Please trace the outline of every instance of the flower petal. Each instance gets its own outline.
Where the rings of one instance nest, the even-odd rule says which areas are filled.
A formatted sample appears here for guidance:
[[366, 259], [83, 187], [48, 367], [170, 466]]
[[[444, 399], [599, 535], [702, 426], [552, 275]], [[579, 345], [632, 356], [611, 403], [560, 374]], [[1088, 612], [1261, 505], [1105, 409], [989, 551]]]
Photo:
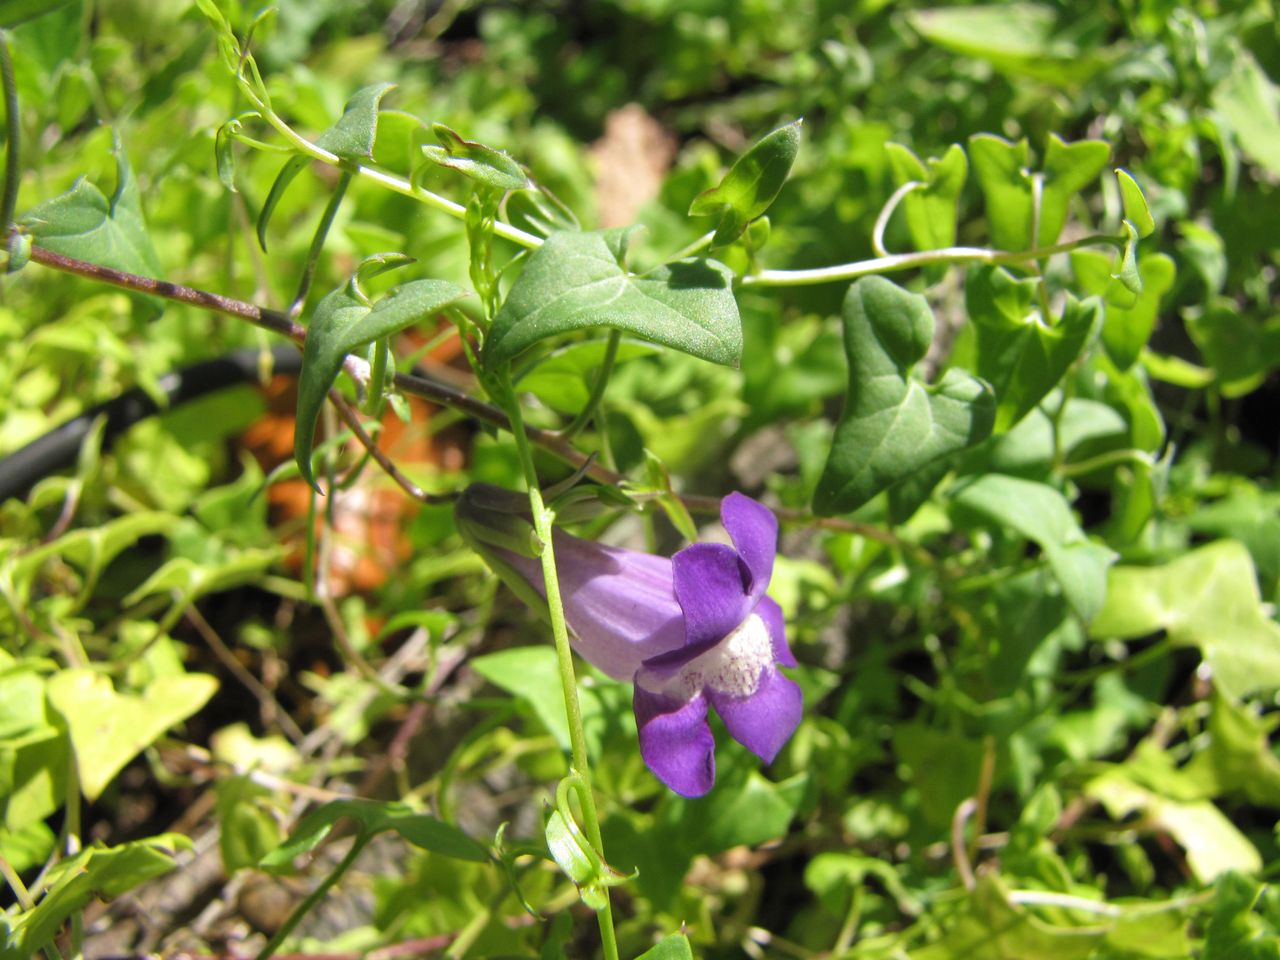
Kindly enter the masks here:
[[726, 545], [711, 543], [697, 543], [678, 552], [672, 560], [676, 598], [684, 614], [686, 645], [699, 645], [716, 642], [734, 630], [751, 611], [752, 603], [746, 592], [745, 583], [749, 573], [736, 550]]
[[803, 711], [802, 694], [798, 685], [784, 676], [776, 667], [765, 667], [755, 692], [747, 697], [737, 698], [718, 693], [713, 689], [707, 689], [708, 696], [733, 738], [753, 752], [765, 763], [771, 762], [799, 725]]
[[737, 550], [751, 573], [750, 595], [757, 599], [763, 595], [770, 581], [778, 540], [778, 521], [773, 512], [762, 504], [738, 492], [732, 492], [721, 500], [721, 519]]
[[[585, 659], [614, 679], [630, 682], [645, 660], [683, 646], [685, 641], [684, 616], [674, 594], [672, 561], [666, 558], [587, 541], [556, 531], [553, 538], [562, 599], [575, 650]], [[540, 560], [502, 551], [503, 557], [540, 595], [545, 596]]]
[[633, 707], [637, 722], [642, 757], [649, 768], [670, 789], [685, 797], [702, 796], [710, 790], [715, 776], [714, 742], [707, 720], [707, 701], [700, 693], [685, 703], [645, 690], [638, 682], [634, 688]]
[[774, 658], [779, 665], [787, 667], [796, 667], [798, 664], [787, 643], [784, 618], [781, 608], [771, 597], [763, 596], [755, 610], [764, 622], [771, 638]]

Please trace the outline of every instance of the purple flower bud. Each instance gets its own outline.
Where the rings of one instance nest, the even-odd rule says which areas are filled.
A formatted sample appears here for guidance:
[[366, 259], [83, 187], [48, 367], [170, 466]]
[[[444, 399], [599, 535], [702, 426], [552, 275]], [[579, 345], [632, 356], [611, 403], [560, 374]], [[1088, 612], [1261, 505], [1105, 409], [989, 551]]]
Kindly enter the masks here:
[[[574, 648], [582, 657], [612, 677], [634, 683], [633, 701], [643, 759], [653, 772], [674, 791], [689, 798], [706, 794], [714, 782], [714, 743], [707, 720], [708, 704], [718, 713], [732, 736], [767, 763], [771, 762], [799, 724], [803, 708], [800, 688], [778, 669], [797, 665], [786, 643], [783, 616], [777, 604], [766, 595], [776, 551], [777, 520], [768, 508], [739, 493], [723, 498], [720, 515], [734, 546], [699, 542], [679, 552], [671, 559], [586, 541], [556, 530], [553, 541], [566, 619]], [[503, 578], [521, 577], [517, 592], [526, 597], [530, 586], [541, 597], [545, 596], [539, 560], [488, 542], [480, 551]], [[489, 491], [478, 509], [470, 489], [460, 500], [458, 510], [473, 531], [494, 499]]]

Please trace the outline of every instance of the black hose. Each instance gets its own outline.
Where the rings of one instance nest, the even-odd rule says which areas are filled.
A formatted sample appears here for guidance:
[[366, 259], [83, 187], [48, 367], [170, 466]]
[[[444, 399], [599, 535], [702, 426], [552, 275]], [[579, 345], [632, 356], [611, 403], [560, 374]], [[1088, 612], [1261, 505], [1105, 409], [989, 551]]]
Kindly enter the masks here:
[[[0, 501], [26, 494], [42, 477], [74, 465], [82, 444], [99, 416], [106, 415], [104, 445], [133, 424], [164, 410], [143, 390], [136, 388], [116, 398], [91, 408], [0, 460]], [[261, 350], [250, 348], [240, 350], [175, 371], [160, 378], [159, 385], [171, 408], [231, 386], [259, 381]], [[282, 344], [270, 349], [274, 373], [296, 376], [301, 369], [301, 353], [294, 345]]]

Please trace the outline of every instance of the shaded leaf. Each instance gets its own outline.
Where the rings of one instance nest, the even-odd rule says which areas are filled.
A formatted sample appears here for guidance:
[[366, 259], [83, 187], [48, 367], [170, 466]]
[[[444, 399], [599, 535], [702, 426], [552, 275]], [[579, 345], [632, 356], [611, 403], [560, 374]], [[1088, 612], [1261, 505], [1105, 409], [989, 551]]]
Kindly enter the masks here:
[[34, 18], [38, 17], [67, 5], [72, 0], [4, 0], [0, 5], [0, 27], [9, 28]]
[[741, 322], [731, 286], [732, 276], [728, 268], [715, 260], [685, 259], [637, 276], [626, 272], [624, 256], [635, 227], [588, 232], [553, 233], [531, 257], [496, 316], [484, 346], [484, 364], [491, 369], [507, 362], [540, 340], [578, 329], [611, 326], [708, 361], [733, 366], [739, 363], [742, 350]]
[[278, 867], [286, 865], [298, 856], [315, 848], [330, 832], [338, 820], [348, 816], [357, 822], [360, 835], [366, 839], [379, 833], [394, 831], [416, 846], [443, 856], [476, 862], [488, 861], [488, 853], [484, 847], [457, 828], [426, 814], [416, 813], [405, 804], [362, 799], [330, 801], [311, 811], [297, 825], [286, 842], [263, 858], [261, 865], [268, 867]]
[[1111, 275], [1111, 260], [1106, 254], [1089, 250], [1078, 250], [1071, 253], [1072, 266], [1082, 289], [1087, 293], [1106, 297], [1102, 335], [1102, 341], [1107, 353], [1120, 370], [1128, 370], [1137, 360], [1155, 328], [1161, 297], [1172, 288], [1176, 269], [1174, 261], [1164, 254], [1151, 254], [1140, 258], [1139, 267], [1143, 281], [1141, 294], [1134, 300], [1126, 290], [1119, 303], [1112, 302], [1111, 296], [1115, 283]]
[[997, 402], [994, 432], [1003, 433], [1027, 415], [1056, 386], [1095, 335], [1102, 319], [1097, 300], [1078, 301], [1068, 296], [1060, 320], [1053, 326], [1047, 325], [1037, 303], [1037, 280], [1015, 278], [1002, 268], [986, 267], [970, 271], [966, 278], [965, 295], [966, 308], [975, 325], [977, 340], [976, 373], [994, 387]]
[[1073, 610], [1087, 623], [1097, 616], [1107, 595], [1107, 570], [1117, 557], [1109, 549], [1088, 540], [1075, 518], [1065, 497], [1051, 486], [1013, 477], [992, 473], [961, 484], [950, 493], [956, 502], [1038, 544]]
[[1225, 119], [1245, 155], [1274, 175], [1280, 175], [1280, 88], [1267, 77], [1249, 50], [1237, 50], [1232, 58], [1232, 70], [1213, 92], [1211, 100], [1214, 107]]
[[728, 245], [741, 236], [749, 223], [764, 214], [777, 196], [785, 182], [799, 150], [801, 121], [797, 120], [764, 136], [738, 158], [718, 186], [696, 196], [689, 209], [689, 216], [721, 215], [712, 244], [718, 246]]
[[637, 957], [636, 960], [693, 960], [692, 948], [685, 934], [673, 934], [666, 937], [654, 946]]
[[849, 361], [849, 387], [829, 458], [814, 494], [814, 511], [826, 515], [854, 510], [885, 489], [940, 458], [980, 442], [991, 432], [995, 411], [995, 400], [988, 385], [958, 370], [950, 370], [932, 387], [912, 378], [912, 369], [924, 357], [934, 332], [934, 318], [926, 300], [874, 275], [860, 280], [851, 287], [844, 301], [844, 348]]

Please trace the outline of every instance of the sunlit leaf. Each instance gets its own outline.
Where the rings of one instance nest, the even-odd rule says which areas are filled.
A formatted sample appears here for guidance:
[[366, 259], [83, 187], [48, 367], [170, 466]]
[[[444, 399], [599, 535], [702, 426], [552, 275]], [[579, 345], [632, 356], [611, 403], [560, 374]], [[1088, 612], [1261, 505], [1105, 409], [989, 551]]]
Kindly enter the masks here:
[[564, 232], [551, 235], [531, 257], [494, 320], [484, 347], [484, 364], [494, 369], [543, 339], [576, 330], [599, 327], [613, 327], [714, 363], [737, 366], [742, 350], [741, 324], [728, 268], [715, 260], [687, 259], [638, 275], [629, 273], [623, 264], [634, 227], [590, 232]]
[[801, 121], [797, 120], [764, 136], [738, 158], [717, 187], [699, 194], [689, 208], [689, 216], [721, 216], [712, 244], [723, 246], [735, 241], [752, 221], [764, 214], [776, 198], [786, 180], [799, 150]]
[[501, 191], [520, 190], [530, 186], [530, 181], [520, 165], [507, 154], [480, 143], [466, 140], [444, 124], [434, 123], [431, 128], [441, 146], [423, 146], [422, 151], [427, 159], [436, 164], [456, 171], [480, 183]]

